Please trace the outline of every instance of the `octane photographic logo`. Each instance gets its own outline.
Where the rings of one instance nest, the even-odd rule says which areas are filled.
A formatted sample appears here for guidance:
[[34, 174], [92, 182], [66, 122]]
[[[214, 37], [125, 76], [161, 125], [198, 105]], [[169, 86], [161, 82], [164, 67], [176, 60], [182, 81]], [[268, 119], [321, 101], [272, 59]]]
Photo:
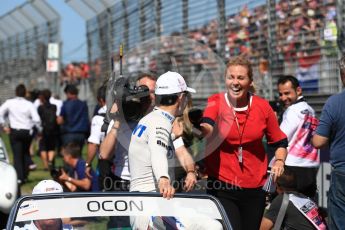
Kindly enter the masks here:
[[[181, 36], [162, 36], [158, 38], [154, 38], [138, 44], [128, 52], [123, 55], [122, 62], [117, 54], [114, 58], [114, 69], [113, 74], [108, 83], [107, 100], [107, 105], [110, 109], [117, 93], [114, 86], [116, 80], [122, 76], [129, 79], [130, 84], [134, 86], [139, 73], [150, 73], [158, 77], [162, 74], [168, 71], [172, 71], [180, 73], [185, 79], [189, 87], [193, 88], [197, 91], [191, 95], [193, 107], [188, 109], [199, 109], [204, 110], [207, 104], [207, 99], [212, 95], [218, 93], [225, 92], [225, 74], [226, 64], [223, 59], [208, 46], [194, 40]], [[207, 146], [205, 138], [195, 138], [191, 141], [192, 145], [188, 147], [196, 162], [206, 157], [221, 145], [232, 125], [233, 121], [229, 121], [229, 127], [221, 127], [220, 132], [213, 132], [218, 134], [212, 135], [207, 141]], [[201, 135], [200, 130], [195, 128], [187, 121], [183, 120], [183, 124], [195, 136]], [[122, 146], [128, 150], [129, 142], [127, 137], [118, 140]], [[128, 130], [131, 126], [130, 122], [121, 122], [121, 128]], [[217, 111], [223, 111], [223, 108], [218, 106]], [[169, 166], [174, 166], [174, 162], [169, 162]], [[121, 114], [123, 121], [126, 118]], [[140, 106], [135, 108], [140, 111]], [[119, 109], [125, 109], [118, 105]], [[122, 70], [122, 75], [119, 71]]]

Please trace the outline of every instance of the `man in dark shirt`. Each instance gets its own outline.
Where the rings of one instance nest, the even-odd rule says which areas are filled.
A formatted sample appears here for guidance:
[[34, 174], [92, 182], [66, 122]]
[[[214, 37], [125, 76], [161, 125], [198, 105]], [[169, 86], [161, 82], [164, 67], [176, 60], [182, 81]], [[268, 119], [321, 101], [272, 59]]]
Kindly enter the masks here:
[[[343, 195], [345, 192], [345, 121], [344, 113], [345, 115], [345, 90], [344, 90], [338, 94], [331, 96], [324, 105], [321, 115], [320, 122], [316, 130], [316, 134], [313, 136], [312, 143], [316, 148], [321, 148], [329, 146], [330, 150], [330, 163], [332, 167], [330, 185], [328, 196], [328, 211], [329, 229], [345, 229], [345, 196]], [[340, 76], [344, 87], [345, 85], [345, 56], [343, 56], [339, 62]]]
[[90, 127], [88, 114], [88, 110], [86, 102], [82, 101], [78, 98], [78, 89], [73, 85], [67, 85], [64, 91], [65, 91], [67, 98], [63, 103], [61, 110], [60, 116], [58, 116], [58, 124], [62, 125], [61, 128], [62, 140], [62, 144], [65, 145], [72, 142], [79, 144], [80, 148], [83, 146]]
[[68, 174], [62, 169], [61, 174], [58, 179], [60, 180], [61, 184], [64, 184], [71, 192], [80, 191], [99, 191], [98, 178], [95, 172], [91, 168], [90, 173], [90, 177], [87, 176], [85, 172], [86, 165], [84, 160], [80, 157], [81, 151], [77, 143], [70, 143], [63, 147], [62, 154], [64, 163], [70, 167]]
[[41, 90], [39, 97], [41, 104], [38, 108], [38, 113], [41, 119], [42, 123], [42, 134], [41, 138], [39, 142], [39, 146], [40, 154], [43, 164], [45, 170], [51, 169], [53, 165], [55, 155], [55, 151], [58, 135], [58, 131], [57, 118], [56, 113], [57, 109], [56, 105], [50, 103], [51, 92], [49, 89]]
[[279, 195], [273, 200], [269, 208], [265, 213], [261, 223], [260, 230], [265, 230], [272, 229], [277, 219], [283, 201], [284, 193], [289, 194], [289, 201], [283, 221], [281, 227], [282, 229], [286, 229], [311, 230], [316, 228], [311, 221], [307, 218], [302, 213], [295, 205], [292, 201], [293, 200], [292, 196], [296, 199], [307, 201], [308, 204], [313, 204], [315, 208], [312, 210], [314, 215], [313, 217], [320, 227], [325, 227], [323, 220], [319, 214], [318, 209], [315, 204], [307, 197], [300, 193], [296, 192], [297, 186], [296, 180], [293, 172], [286, 167], [281, 177], [277, 178], [277, 191]]

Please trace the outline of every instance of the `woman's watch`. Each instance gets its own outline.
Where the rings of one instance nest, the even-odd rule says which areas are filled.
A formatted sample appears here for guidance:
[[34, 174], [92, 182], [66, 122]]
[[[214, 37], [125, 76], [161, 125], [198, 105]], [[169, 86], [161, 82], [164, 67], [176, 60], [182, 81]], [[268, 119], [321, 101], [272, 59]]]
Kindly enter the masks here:
[[193, 173], [197, 178], [198, 176], [198, 174], [197, 170], [187, 170], [186, 174], [191, 173]]
[[285, 160], [281, 159], [275, 159], [275, 161], [279, 161], [283, 162], [284, 166], [285, 164]]

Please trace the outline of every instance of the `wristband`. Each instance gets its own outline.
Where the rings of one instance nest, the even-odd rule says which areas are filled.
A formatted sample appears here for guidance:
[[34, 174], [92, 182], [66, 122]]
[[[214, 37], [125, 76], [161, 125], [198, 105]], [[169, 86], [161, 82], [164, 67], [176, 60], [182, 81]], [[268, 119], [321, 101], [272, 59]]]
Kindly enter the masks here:
[[286, 162], [282, 159], [275, 159], [275, 161], [282, 161], [283, 163], [284, 165], [285, 163]]
[[193, 173], [197, 178], [198, 176], [198, 172], [195, 170], [187, 170], [186, 174], [191, 173]]

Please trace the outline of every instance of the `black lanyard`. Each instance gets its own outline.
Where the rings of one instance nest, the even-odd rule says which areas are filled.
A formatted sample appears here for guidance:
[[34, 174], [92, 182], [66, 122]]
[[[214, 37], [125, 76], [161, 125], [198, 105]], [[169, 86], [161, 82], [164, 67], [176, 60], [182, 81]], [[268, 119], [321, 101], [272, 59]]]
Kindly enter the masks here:
[[235, 110], [233, 106], [232, 108], [233, 114], [234, 115], [237, 126], [238, 134], [239, 132], [239, 137], [240, 141], [238, 149], [238, 160], [241, 165], [243, 162], [243, 153], [242, 140], [245, 128], [249, 115], [251, 106], [250, 107], [252, 97], [250, 97], [248, 105], [247, 113], [246, 114], [246, 118], [243, 127], [242, 132], [240, 131], [240, 127], [237, 115]]

